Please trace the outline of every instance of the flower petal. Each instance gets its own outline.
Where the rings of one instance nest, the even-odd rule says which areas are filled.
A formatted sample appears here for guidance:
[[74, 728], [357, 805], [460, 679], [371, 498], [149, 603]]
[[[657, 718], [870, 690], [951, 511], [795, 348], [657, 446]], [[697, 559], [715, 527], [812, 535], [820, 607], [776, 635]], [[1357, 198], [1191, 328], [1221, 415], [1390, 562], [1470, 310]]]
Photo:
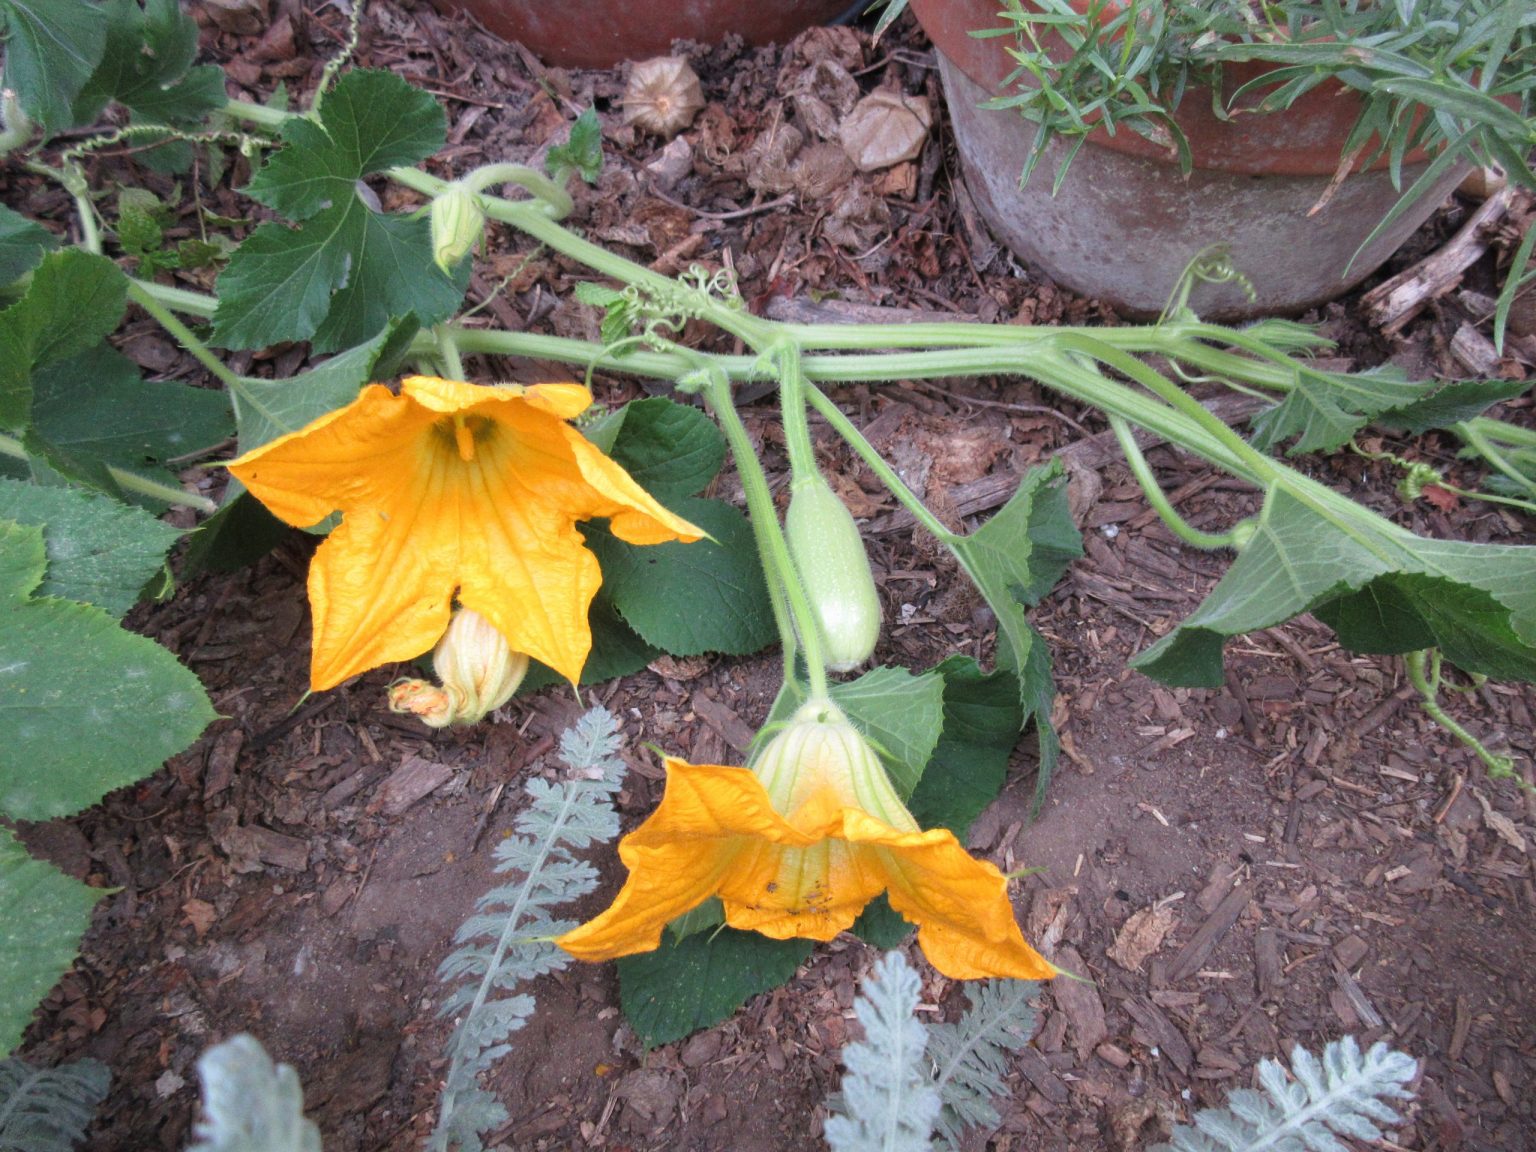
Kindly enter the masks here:
[[940, 973], [955, 979], [994, 977], [1049, 979], [1058, 971], [1022, 938], [1007, 891], [1007, 880], [994, 865], [971, 857], [950, 831], [939, 829], [918, 833], [898, 833], [862, 812], [850, 810], [845, 813], [845, 834], [853, 842], [881, 847], [891, 906], [919, 928], [918, 941], [927, 958]]
[[668, 922], [714, 895], [725, 871], [733, 864], [740, 846], [721, 817], [738, 805], [752, 810], [760, 805], [761, 787], [747, 769], [719, 766], [696, 766], [668, 758], [666, 789], [658, 809], [620, 844], [620, 857], [630, 872], [625, 884], [609, 908], [596, 918], [557, 939], [559, 945], [579, 959], [595, 961], [651, 950], [659, 945], [662, 930]]
[[674, 540], [692, 542], [703, 538], [702, 530], [672, 513], [648, 493], [617, 463], [602, 453], [576, 430], [566, 425], [560, 425], [582, 479], [591, 491], [600, 498], [593, 503], [589, 516], [609, 518], [611, 531], [618, 538], [632, 544], [649, 545]]
[[442, 514], [441, 500], [423, 500], [413, 514], [399, 501], [391, 516], [368, 510], [348, 514], [341, 525], [320, 545], [310, 565], [308, 588], [314, 622], [311, 686], [319, 692], [380, 664], [409, 660], [432, 648], [450, 623], [458, 544], [446, 528], [431, 533], [421, 530]]
[[[334, 510], [369, 505], [391, 498], [402, 474], [415, 472], [416, 438], [436, 417], [381, 385], [367, 385], [351, 404], [321, 417], [299, 431], [286, 434], [229, 462], [227, 467], [275, 516], [296, 527], [306, 528], [320, 522]], [[375, 485], [380, 477], [388, 480], [382, 492]]]

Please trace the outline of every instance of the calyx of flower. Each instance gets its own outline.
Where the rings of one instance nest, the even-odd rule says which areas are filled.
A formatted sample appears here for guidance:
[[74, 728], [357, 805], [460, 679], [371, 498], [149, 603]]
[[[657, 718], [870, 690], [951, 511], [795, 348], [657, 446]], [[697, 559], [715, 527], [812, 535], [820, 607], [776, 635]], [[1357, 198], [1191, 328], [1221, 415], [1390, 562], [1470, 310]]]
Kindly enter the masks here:
[[442, 687], [421, 680], [407, 679], [390, 686], [389, 703], [391, 711], [414, 714], [431, 727], [476, 723], [511, 699], [530, 667], [527, 654], [512, 651], [504, 637], [485, 618], [470, 609], [459, 608], [433, 652], [433, 665]]

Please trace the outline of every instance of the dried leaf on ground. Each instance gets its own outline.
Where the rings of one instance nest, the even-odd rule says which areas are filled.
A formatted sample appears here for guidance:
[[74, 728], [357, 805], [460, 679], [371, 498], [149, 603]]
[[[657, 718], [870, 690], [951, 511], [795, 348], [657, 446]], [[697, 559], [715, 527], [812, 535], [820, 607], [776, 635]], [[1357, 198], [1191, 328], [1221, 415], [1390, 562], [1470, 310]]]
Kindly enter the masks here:
[[1160, 948], [1167, 935], [1178, 922], [1171, 908], [1155, 905], [1134, 913], [1118, 931], [1115, 942], [1108, 950], [1107, 955], [1127, 971], [1140, 971], [1143, 963]]

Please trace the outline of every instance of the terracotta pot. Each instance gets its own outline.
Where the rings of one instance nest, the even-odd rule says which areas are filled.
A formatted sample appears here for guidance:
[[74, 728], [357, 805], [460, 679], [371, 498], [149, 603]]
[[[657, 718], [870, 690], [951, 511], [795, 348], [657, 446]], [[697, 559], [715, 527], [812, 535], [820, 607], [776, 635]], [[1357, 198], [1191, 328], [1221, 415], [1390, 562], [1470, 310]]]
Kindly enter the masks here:
[[643, 59], [668, 53], [675, 38], [715, 44], [734, 31], [753, 44], [784, 43], [806, 28], [831, 22], [850, 9], [850, 0], [666, 0], [662, 3], [609, 0], [432, 0], [441, 11], [468, 11], [495, 35], [522, 43], [547, 64], [564, 67], [609, 67], [627, 59]]
[[[984, 111], [977, 106], [1001, 92], [1014, 63], [1002, 39], [976, 39], [968, 31], [999, 26], [995, 0], [911, 0], [911, 6], [938, 53], [941, 75], [968, 190], [996, 235], [1024, 261], [1077, 292], [1104, 300], [1131, 316], [1154, 316], [1162, 309], [1185, 266], [1201, 250], [1224, 243], [1235, 266], [1250, 278], [1258, 296], [1251, 302], [1237, 284], [1199, 285], [1190, 302], [1205, 318], [1229, 320], [1298, 312], [1344, 293], [1382, 264], [1453, 190], [1468, 170], [1458, 166], [1351, 263], [1351, 256], [1398, 199], [1382, 160], [1371, 170], [1350, 175], [1318, 214], [1307, 214], [1328, 187], [1360, 106], [1356, 95], [1340, 87], [1313, 89], [1285, 112], [1217, 119], [1208, 89], [1188, 90], [1175, 117], [1190, 142], [1194, 168], [1188, 179], [1162, 149], [1129, 129], [1093, 132], [1073, 161], [1057, 195], [1051, 196], [1052, 179], [1071, 142], [1053, 140], [1024, 189], [1017, 186], [1036, 128], [1014, 111]], [[1263, 71], [1264, 65], [1233, 65], [1227, 75], [1226, 92]], [[1426, 167], [1422, 158], [1403, 167], [1403, 188], [1410, 187]]]

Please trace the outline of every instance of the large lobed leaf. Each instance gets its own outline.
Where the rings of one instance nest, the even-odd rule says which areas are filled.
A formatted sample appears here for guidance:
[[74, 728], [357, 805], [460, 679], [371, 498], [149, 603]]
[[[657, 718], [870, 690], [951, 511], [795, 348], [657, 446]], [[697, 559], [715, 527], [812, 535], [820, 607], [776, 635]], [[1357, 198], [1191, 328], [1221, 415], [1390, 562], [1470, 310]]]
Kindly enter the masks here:
[[784, 984], [810, 955], [814, 944], [800, 939], [774, 940], [752, 933], [723, 927], [717, 933], [699, 932], [675, 941], [669, 932], [655, 951], [618, 959], [621, 1005], [626, 1019], [647, 1047], [669, 1043], [730, 1017], [749, 997]]
[[18, 94], [22, 109], [50, 133], [73, 125], [73, 102], [101, 60], [106, 44], [106, 29], [99, 6], [87, 0], [0, 0], [0, 15], [5, 31], [5, 83]]
[[1400, 653], [1437, 646], [1451, 662], [1472, 673], [1536, 681], [1536, 548], [1422, 539], [1360, 509], [1360, 515], [1334, 516], [1278, 485], [1267, 494], [1253, 538], [1202, 604], [1170, 634], [1131, 661], [1134, 666], [1164, 683], [1215, 688], [1223, 682], [1222, 645], [1227, 638], [1275, 624], [1310, 610], [1337, 631], [1343, 646], [1359, 652]]
[[997, 665], [1016, 676], [1019, 702], [1026, 722], [1033, 717], [1038, 732], [1040, 796], [1053, 771], [1060, 745], [1048, 718], [1054, 696], [1048, 647], [1028, 621], [1027, 610], [1045, 596], [1061, 577], [1070, 563], [1082, 554], [1081, 538], [1068, 511], [1066, 473], [1058, 461], [1027, 473], [1005, 507], [970, 535], [945, 534], [941, 540], [956, 556], [994, 612], [998, 620]]
[[65, 600], [28, 598], [43, 580], [47, 565], [43, 530], [0, 520], [0, 701], [0, 814], [23, 820], [41, 820], [68, 815], [96, 802], [109, 791], [141, 779], [191, 743], [216, 716], [200, 683], [172, 654], [147, 639], [122, 630], [107, 611]]
[[25, 444], [34, 455], [31, 465], [32, 479], [55, 483], [50, 470], [69, 482], [88, 485], [159, 510], [164, 506], [139, 495], [123, 492], [110, 469], [128, 471], [174, 489], [179, 479], [163, 462], [206, 454], [229, 437], [232, 427], [229, 400], [221, 392], [176, 382], [144, 380], [135, 364], [104, 342], [37, 370], [33, 377], [32, 427]]
[[1285, 400], [1252, 420], [1252, 445], [1265, 452], [1293, 436], [1298, 438], [1287, 450], [1287, 455], [1336, 451], [1368, 424], [1377, 423], [1418, 432], [1445, 426], [1476, 415], [1493, 403], [1522, 394], [1529, 385], [1522, 381], [1459, 381], [1436, 386], [1408, 379], [1399, 368], [1390, 365], [1359, 373], [1326, 372], [1300, 365]]
[[4, 205], [0, 205], [0, 285], [10, 285], [37, 266], [46, 253], [59, 247], [57, 239], [48, 230]]
[[325, 98], [319, 123], [302, 117], [289, 120], [283, 130], [284, 147], [264, 165], [247, 190], [254, 197], [301, 225], [295, 228], [276, 222], [264, 222], [238, 247], [218, 281], [219, 305], [214, 318], [214, 340], [230, 348], [256, 348], [286, 340], [310, 339], [318, 352], [347, 348], [374, 337], [393, 317], [413, 316], [426, 325], [446, 319], [462, 301], [463, 285], [451, 279], [434, 263], [427, 219], [383, 214], [372, 209], [359, 194], [358, 181], [390, 166], [416, 164], [444, 145], [443, 110], [433, 98], [390, 73], [364, 70], [345, 74]]
[[41, 527], [45, 533], [46, 573], [35, 594], [93, 604], [120, 619], [137, 600], [142, 589], [162, 567], [169, 549], [182, 533], [139, 508], [79, 489], [42, 487], [0, 478], [0, 520]]
[[[102, 7], [106, 38], [100, 62], [73, 102], [73, 120], [77, 126], [92, 123], [113, 100], [130, 110], [132, 123], [194, 127], [227, 103], [222, 69], [212, 65], [193, 66], [198, 50], [198, 28], [193, 18], [181, 11], [177, 0], [106, 0]], [[160, 170], [183, 170], [191, 160], [191, 145], [184, 141], [168, 141], [138, 153], [139, 159]]]
[[107, 891], [87, 887], [47, 863], [32, 858], [5, 827], [0, 827], [0, 1057], [9, 1053], [19, 1043], [37, 1005], [74, 961], [80, 939], [89, 924], [93, 906]]
[[23, 431], [31, 422], [35, 370], [88, 350], [117, 328], [126, 306], [126, 278], [110, 260], [78, 250], [71, 249], [46, 255], [38, 265], [25, 295], [0, 313], [0, 430]]

